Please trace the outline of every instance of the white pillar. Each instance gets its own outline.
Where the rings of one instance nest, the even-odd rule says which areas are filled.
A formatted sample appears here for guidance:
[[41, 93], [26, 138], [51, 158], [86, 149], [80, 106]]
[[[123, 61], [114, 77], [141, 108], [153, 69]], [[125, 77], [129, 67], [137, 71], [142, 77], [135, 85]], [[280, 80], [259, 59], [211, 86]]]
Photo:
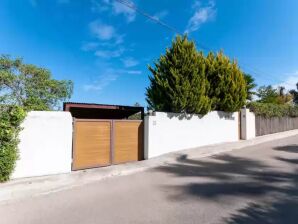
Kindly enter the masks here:
[[255, 124], [255, 115], [254, 113], [249, 111], [249, 109], [245, 108], [243, 109], [241, 109], [241, 139], [246, 140], [251, 139], [256, 137]]
[[146, 115], [144, 118], [144, 159], [149, 159], [149, 115]]

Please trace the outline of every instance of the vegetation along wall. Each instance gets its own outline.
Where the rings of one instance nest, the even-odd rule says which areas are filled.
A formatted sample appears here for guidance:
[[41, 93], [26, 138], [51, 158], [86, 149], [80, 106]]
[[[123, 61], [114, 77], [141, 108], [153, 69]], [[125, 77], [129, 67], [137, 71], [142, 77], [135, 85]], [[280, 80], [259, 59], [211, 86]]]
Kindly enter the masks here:
[[282, 105], [270, 103], [260, 103], [254, 102], [249, 105], [250, 109], [255, 113], [256, 119], [255, 117], [256, 136], [266, 135], [269, 134], [286, 131], [296, 129], [298, 129], [298, 107], [292, 105], [286, 104]]

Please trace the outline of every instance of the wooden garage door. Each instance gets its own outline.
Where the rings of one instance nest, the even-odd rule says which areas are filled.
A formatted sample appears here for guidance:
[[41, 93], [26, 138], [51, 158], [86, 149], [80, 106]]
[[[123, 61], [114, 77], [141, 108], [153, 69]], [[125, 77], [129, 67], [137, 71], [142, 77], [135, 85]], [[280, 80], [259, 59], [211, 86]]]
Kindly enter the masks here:
[[95, 167], [105, 166], [110, 164], [111, 152], [111, 121], [105, 121], [83, 120], [76, 120], [74, 125], [74, 132], [73, 155], [73, 165], [72, 169], [76, 170]]
[[137, 161], [143, 159], [143, 122], [139, 121], [115, 120], [113, 124], [113, 147], [114, 145], [113, 154], [113, 163], [116, 164], [128, 162], [133, 161]]

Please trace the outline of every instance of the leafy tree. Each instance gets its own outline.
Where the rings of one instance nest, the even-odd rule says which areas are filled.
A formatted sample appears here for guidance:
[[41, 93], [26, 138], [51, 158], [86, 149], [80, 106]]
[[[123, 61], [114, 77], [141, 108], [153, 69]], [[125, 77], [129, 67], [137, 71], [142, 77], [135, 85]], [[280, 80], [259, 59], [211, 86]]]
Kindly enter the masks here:
[[262, 86], [258, 88], [257, 92], [256, 96], [257, 95], [259, 99], [258, 102], [265, 103], [270, 103], [277, 104], [278, 102], [277, 98], [279, 95], [277, 89], [274, 88], [270, 85], [266, 86]]
[[244, 76], [242, 72], [235, 61], [230, 61], [230, 59], [221, 52], [220, 52], [215, 55], [213, 53], [209, 53], [206, 59], [207, 64], [206, 69], [207, 67], [206, 75], [207, 73], [207, 78], [210, 84], [209, 95], [213, 103], [213, 109], [222, 111], [231, 112], [237, 111], [245, 105], [247, 96], [247, 89], [246, 82]]
[[291, 93], [286, 93], [286, 91], [285, 87], [281, 86], [276, 90], [278, 90], [278, 94], [277, 101], [278, 104], [284, 104], [288, 103], [292, 101], [293, 97]]
[[244, 73], [244, 77], [246, 82], [246, 88], [247, 100], [251, 101], [253, 100], [253, 96], [257, 93], [254, 90], [254, 89], [257, 85], [255, 84], [255, 80], [250, 74]]
[[50, 71], [30, 64], [24, 64], [21, 59], [12, 60], [7, 56], [0, 56], [0, 103], [4, 104], [21, 106], [27, 110], [48, 110], [56, 108], [60, 101], [70, 98], [73, 89], [73, 85], [72, 81], [66, 80], [58, 80], [52, 79]]
[[292, 95], [293, 99], [293, 102], [296, 104], [298, 104], [298, 81], [296, 84], [296, 89], [297, 90], [293, 89], [288, 92]]
[[279, 87], [278, 87], [277, 91], [278, 89], [278, 92], [279, 96], [284, 96], [285, 94], [285, 87], [281, 86]]
[[154, 64], [154, 66], [149, 66], [149, 70], [153, 76], [149, 76], [150, 82], [150, 86], [147, 88], [146, 99], [149, 105], [149, 109], [172, 112], [180, 112], [204, 114], [209, 112], [211, 108], [211, 102], [207, 94], [208, 93], [209, 85], [205, 75], [205, 60], [203, 54], [197, 52], [194, 42], [188, 40], [187, 36], [177, 36], [173, 42], [171, 47], [167, 49], [165, 54], [160, 56], [160, 57]]
[[279, 104], [285, 104], [291, 101], [293, 97], [291, 93], [286, 93], [285, 88], [286, 87], [282, 87], [274, 88], [270, 85], [266, 86], [262, 86], [257, 90], [257, 94], [256, 94], [259, 98], [258, 102], [264, 103]]
[[274, 88], [270, 85], [266, 86], [262, 86], [258, 88], [256, 96], [257, 94], [258, 98], [258, 102], [265, 103], [277, 103], [277, 99], [278, 95], [277, 89]]

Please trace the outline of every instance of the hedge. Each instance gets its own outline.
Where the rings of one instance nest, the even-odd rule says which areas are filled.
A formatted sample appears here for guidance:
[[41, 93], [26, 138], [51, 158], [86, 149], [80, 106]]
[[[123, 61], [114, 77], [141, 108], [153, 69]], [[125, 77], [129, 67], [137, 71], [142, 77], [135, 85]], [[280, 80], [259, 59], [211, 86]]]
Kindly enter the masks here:
[[0, 105], [0, 182], [3, 182], [9, 180], [9, 178], [14, 169], [16, 161], [18, 158], [18, 141], [19, 143], [18, 135], [21, 129], [20, 125], [24, 119], [26, 114], [24, 110], [20, 107], [16, 106], [12, 106]]
[[248, 108], [257, 115], [267, 117], [287, 117], [285, 116], [294, 117], [298, 117], [298, 106], [296, 106], [285, 104], [280, 105], [280, 104], [265, 103], [253, 102], [248, 105]]

